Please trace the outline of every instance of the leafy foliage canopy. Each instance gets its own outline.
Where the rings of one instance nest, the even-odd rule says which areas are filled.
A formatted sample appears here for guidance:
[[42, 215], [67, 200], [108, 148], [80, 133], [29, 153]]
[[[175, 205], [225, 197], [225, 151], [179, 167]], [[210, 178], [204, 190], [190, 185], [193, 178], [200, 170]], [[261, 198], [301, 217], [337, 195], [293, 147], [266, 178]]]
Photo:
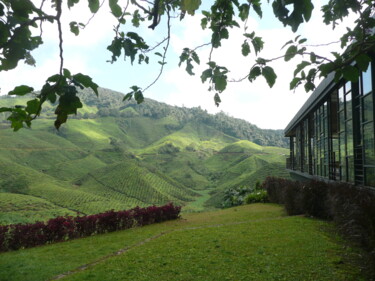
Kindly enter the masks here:
[[[202, 14], [201, 27], [211, 32], [211, 41], [194, 49], [184, 48], [181, 53], [179, 66], [184, 64], [188, 75], [194, 75], [194, 65], [202, 63], [197, 50], [204, 46], [211, 46], [211, 51], [207, 61], [207, 68], [200, 75], [202, 83], [209, 83], [209, 91], [213, 91], [215, 104], [219, 105], [221, 101], [220, 96], [231, 80], [228, 76], [229, 68], [212, 60], [212, 52], [221, 47], [223, 40], [230, 40], [230, 29], [241, 27], [239, 21], [243, 22], [247, 30], [252, 27], [247, 26], [247, 20], [254, 13], [262, 19], [263, 13], [262, 4], [272, 4], [274, 16], [282, 23], [296, 33], [301, 24], [309, 21], [314, 10], [313, 0], [269, 0], [265, 1], [215, 0], [208, 10], [201, 10], [202, 0], [156, 0], [152, 1], [132, 0], [110, 0], [101, 2], [97, 0], [87, 0], [88, 8], [92, 14], [98, 13], [103, 4], [108, 4], [111, 12], [119, 23], [114, 29], [114, 37], [106, 49], [111, 53], [111, 63], [123, 56], [132, 63], [149, 63], [149, 55], [157, 47], [163, 45], [163, 53], [155, 52], [154, 56], [159, 57], [160, 72], [152, 84], [144, 88], [134, 85], [123, 100], [128, 100], [133, 98], [139, 103], [144, 101], [143, 93], [158, 80], [166, 63], [166, 56], [171, 38], [170, 30], [174, 20], [184, 20], [187, 13], [194, 17], [200, 10]], [[35, 65], [35, 60], [31, 53], [43, 43], [42, 25], [47, 21], [56, 25], [59, 34], [60, 66], [56, 74], [46, 78], [46, 82], [36, 97], [28, 102], [26, 106], [4, 107], [0, 108], [0, 112], [10, 112], [9, 118], [15, 131], [21, 128], [25, 125], [30, 126], [32, 121], [40, 115], [44, 102], [49, 101], [57, 104], [55, 112], [56, 116], [55, 127], [59, 128], [71, 114], [75, 114], [82, 104], [77, 94], [77, 88], [91, 88], [96, 95], [98, 86], [89, 76], [80, 73], [74, 74], [64, 67], [62, 28], [61, 15], [68, 9], [74, 9], [76, 4], [86, 0], [42, 0], [39, 8], [30, 0], [0, 0], [0, 71], [15, 69], [21, 60], [30, 65]], [[334, 59], [330, 59], [308, 50], [308, 46], [304, 44], [308, 39], [298, 36], [284, 44], [285, 52], [276, 58], [264, 58], [259, 55], [266, 43], [252, 31], [243, 33], [244, 39], [240, 51], [245, 57], [254, 51], [256, 58], [253, 65], [249, 66], [248, 72], [242, 80], [248, 79], [251, 83], [260, 76], [264, 77], [271, 88], [275, 85], [277, 74], [272, 67], [272, 62], [279, 59], [289, 61], [297, 56], [303, 58], [294, 71], [294, 77], [290, 84], [291, 90], [303, 84], [306, 91], [315, 90], [315, 78], [325, 76], [334, 71], [337, 82], [342, 78], [356, 82], [360, 72], [366, 70], [371, 60], [369, 53], [375, 49], [375, 37], [373, 31], [375, 24], [374, 14], [375, 6], [373, 0], [354, 0], [350, 1], [330, 0], [322, 8], [324, 22], [334, 28], [351, 13], [356, 15], [355, 27], [341, 36], [341, 48], [345, 51], [340, 54], [333, 51]], [[167, 35], [157, 46], [150, 47], [141, 33], [121, 31], [130, 25], [137, 27], [146, 25], [153, 30], [158, 26], [163, 17], [167, 20]], [[26, 85], [19, 85], [8, 94], [20, 96], [33, 92], [33, 88]], [[69, 25], [71, 32], [77, 36], [86, 25], [80, 22], [72, 21]], [[48, 3], [52, 6], [53, 14], [48, 13], [46, 7]], [[35, 28], [40, 28], [40, 34], [35, 36]]]

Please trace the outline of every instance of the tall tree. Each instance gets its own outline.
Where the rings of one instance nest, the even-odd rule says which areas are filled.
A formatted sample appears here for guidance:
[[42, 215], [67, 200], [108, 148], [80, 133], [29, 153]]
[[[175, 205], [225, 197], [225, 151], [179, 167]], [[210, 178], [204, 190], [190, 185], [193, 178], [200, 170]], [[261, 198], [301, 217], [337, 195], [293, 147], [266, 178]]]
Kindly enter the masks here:
[[[220, 94], [227, 88], [229, 68], [212, 60], [212, 53], [221, 47], [223, 40], [230, 40], [231, 29], [239, 27], [240, 20], [246, 25], [241, 52], [246, 58], [251, 52], [256, 53], [256, 58], [242, 79], [252, 82], [260, 76], [265, 78], [269, 86], [273, 87], [277, 78], [277, 74], [272, 67], [272, 62], [282, 59], [288, 61], [299, 55], [301, 60], [294, 72], [294, 77], [290, 84], [291, 90], [303, 84], [306, 91], [314, 90], [316, 77], [324, 77], [334, 71], [337, 82], [342, 78], [356, 82], [361, 71], [366, 70], [371, 60], [369, 53], [375, 51], [375, 37], [373, 31], [375, 27], [375, 2], [371, 0], [330, 0], [322, 8], [324, 23], [336, 28], [345, 17], [354, 14], [356, 18], [354, 28], [346, 31], [341, 38], [341, 52], [333, 51], [334, 59], [330, 59], [309, 50], [305, 43], [307, 39], [297, 36], [284, 44], [285, 51], [275, 58], [265, 58], [260, 56], [265, 43], [246, 23], [252, 12], [263, 18], [262, 4], [272, 4], [274, 16], [282, 23], [296, 33], [300, 25], [309, 21], [314, 10], [313, 0], [246, 0], [214, 0], [209, 10], [201, 10], [202, 0], [101, 0], [41, 0], [39, 8], [30, 0], [0, 0], [0, 72], [16, 68], [21, 60], [30, 65], [36, 64], [31, 52], [43, 44], [43, 23], [47, 21], [56, 25], [56, 31], [59, 36], [60, 64], [56, 74], [46, 78], [46, 82], [36, 97], [29, 100], [26, 106], [4, 107], [0, 108], [0, 112], [8, 112], [12, 127], [17, 130], [25, 125], [30, 126], [32, 121], [39, 116], [44, 102], [49, 101], [53, 103], [57, 101], [55, 127], [59, 128], [67, 119], [70, 114], [75, 114], [82, 104], [77, 94], [77, 88], [91, 88], [97, 96], [99, 86], [87, 75], [80, 73], [74, 74], [64, 67], [62, 25], [61, 16], [68, 9], [74, 9], [78, 2], [87, 2], [87, 7], [94, 16], [104, 4], [108, 5], [118, 24], [114, 29], [114, 36], [107, 48], [111, 53], [111, 62], [115, 62], [121, 56], [127, 57], [131, 63], [149, 63], [149, 54], [155, 47], [163, 45], [163, 52], [153, 54], [159, 57], [160, 70], [154, 82], [144, 88], [132, 86], [130, 92], [124, 96], [124, 100], [134, 99], [139, 103], [144, 101], [143, 93], [158, 80], [166, 63], [166, 56], [171, 39], [171, 27], [177, 20], [184, 21], [186, 13], [192, 16], [202, 12], [201, 28], [211, 31], [211, 40], [204, 46], [210, 46], [211, 51], [207, 61], [207, 68], [199, 75], [203, 83], [208, 83], [216, 105], [221, 104]], [[146, 26], [154, 31], [163, 17], [167, 20], [167, 33], [157, 46], [149, 46], [141, 32], [126, 31], [129, 24], [135, 27]], [[184, 48], [180, 56], [180, 66], [184, 65], [188, 74], [195, 75], [193, 71], [196, 64], [200, 64], [199, 50], [201, 46], [194, 48]], [[31, 86], [19, 85], [8, 94], [21, 96], [35, 91]], [[73, 21], [69, 23], [71, 32], [78, 36], [81, 29], [86, 28], [84, 23]], [[51, 3], [53, 12], [47, 12], [46, 5]], [[37, 35], [31, 31], [38, 27], [41, 32]]]

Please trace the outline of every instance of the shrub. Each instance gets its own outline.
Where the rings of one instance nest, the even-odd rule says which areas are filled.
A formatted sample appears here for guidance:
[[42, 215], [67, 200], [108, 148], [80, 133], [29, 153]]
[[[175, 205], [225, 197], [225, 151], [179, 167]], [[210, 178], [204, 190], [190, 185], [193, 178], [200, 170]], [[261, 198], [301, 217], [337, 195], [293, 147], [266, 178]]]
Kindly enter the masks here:
[[246, 204], [257, 203], [264, 203], [268, 202], [268, 198], [267, 191], [263, 189], [259, 189], [261, 190], [257, 190], [251, 193], [246, 196], [245, 201]]
[[265, 181], [262, 183], [261, 187], [266, 190], [267, 190], [268, 198], [270, 202], [281, 204], [284, 204], [284, 190], [286, 186], [291, 185], [294, 183], [290, 180], [274, 177], [267, 177]]
[[299, 182], [285, 182], [288, 183], [284, 186], [282, 186], [281, 194], [282, 200], [284, 203], [284, 205], [288, 215], [296, 215], [303, 214], [304, 212], [304, 206], [302, 205], [303, 189], [303, 185]]
[[248, 187], [237, 187], [233, 188], [230, 188], [225, 191], [224, 197], [224, 201], [222, 204], [223, 207], [226, 208], [234, 206], [242, 205], [244, 202], [247, 195], [253, 192], [254, 192], [254, 188]]
[[302, 200], [303, 212], [311, 216], [318, 217], [318, 218], [327, 219], [331, 218], [331, 213], [329, 205], [328, 198], [329, 184], [322, 181], [313, 180], [304, 184], [302, 188]]
[[63, 241], [80, 237], [85, 237], [100, 233], [112, 232], [118, 230], [127, 229], [136, 226], [140, 226], [168, 220], [177, 219], [182, 208], [171, 203], [160, 207], [154, 206], [143, 208], [136, 207], [130, 210], [116, 212], [113, 210], [94, 215], [73, 217], [59, 217], [51, 219], [46, 222], [37, 222], [33, 224], [19, 224], [4, 226], [0, 226], [0, 251], [6, 251], [32, 247], [49, 243]]

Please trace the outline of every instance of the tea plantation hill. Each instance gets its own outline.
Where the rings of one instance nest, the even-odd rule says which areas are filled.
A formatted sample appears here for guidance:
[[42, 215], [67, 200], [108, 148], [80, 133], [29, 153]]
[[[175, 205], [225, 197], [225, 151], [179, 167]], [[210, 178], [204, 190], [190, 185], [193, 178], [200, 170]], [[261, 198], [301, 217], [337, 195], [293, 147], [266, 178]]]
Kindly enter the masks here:
[[[76, 117], [71, 118], [57, 132], [53, 127], [54, 115], [52, 105], [46, 105], [40, 118], [34, 122], [31, 129], [22, 129], [16, 133], [11, 130], [4, 113], [0, 113], [0, 223], [4, 224], [42, 220], [61, 215], [91, 214], [113, 209], [126, 209], [136, 206], [160, 205], [171, 201], [183, 205], [183, 212], [196, 211], [220, 207], [225, 189], [240, 186], [253, 186], [257, 180], [263, 180], [267, 175], [287, 176], [284, 166], [288, 143], [280, 130], [263, 130], [243, 120], [230, 117], [222, 113], [212, 115], [199, 108], [184, 108], [172, 106], [148, 99], [141, 106], [131, 102], [122, 102], [122, 94], [106, 89], [100, 89], [100, 95], [97, 99], [94, 94], [84, 91], [80, 93], [83, 106]], [[30, 97], [0, 97], [0, 107], [16, 104], [25, 104]]]

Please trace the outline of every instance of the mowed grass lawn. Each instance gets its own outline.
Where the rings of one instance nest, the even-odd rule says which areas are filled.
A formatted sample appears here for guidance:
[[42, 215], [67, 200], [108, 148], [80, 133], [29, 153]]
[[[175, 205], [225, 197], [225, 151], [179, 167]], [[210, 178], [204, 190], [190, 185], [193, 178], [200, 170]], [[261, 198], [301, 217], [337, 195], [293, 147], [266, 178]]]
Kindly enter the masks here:
[[[64, 280], [230, 280], [364, 280], [358, 267], [354, 265], [358, 252], [349, 247], [332, 231], [333, 227], [328, 223], [318, 220], [302, 217], [286, 217], [281, 206], [270, 204], [254, 204], [212, 212], [185, 214], [178, 220], [128, 230], [29, 249], [0, 254], [0, 280], [50, 280], [58, 277]], [[112, 254], [122, 249], [120, 254]]]

